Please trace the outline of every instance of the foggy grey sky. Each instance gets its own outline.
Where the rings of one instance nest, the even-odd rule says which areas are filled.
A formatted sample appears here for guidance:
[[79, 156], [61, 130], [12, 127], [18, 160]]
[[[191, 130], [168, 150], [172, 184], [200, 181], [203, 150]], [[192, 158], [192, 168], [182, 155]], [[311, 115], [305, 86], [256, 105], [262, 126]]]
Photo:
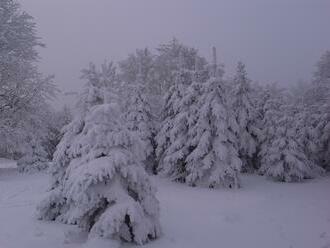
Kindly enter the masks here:
[[19, 0], [25, 10], [35, 18], [39, 35], [47, 45], [47, 49], [42, 49], [40, 54], [42, 58], [40, 67], [43, 72], [56, 75], [56, 81], [62, 89], [69, 90], [80, 89], [83, 84], [79, 78], [81, 69], [87, 66], [90, 61], [100, 63], [105, 59], [118, 61], [137, 48], [147, 47], [152, 48], [175, 37], [184, 43], [199, 49], [201, 53], [209, 59], [211, 54], [211, 46], [217, 46], [219, 60], [226, 65], [227, 74], [231, 73], [238, 60], [245, 62], [250, 76], [253, 80], [264, 82], [278, 82], [282, 84], [294, 83], [299, 79], [309, 79], [319, 57], [326, 49], [330, 49], [330, 0]]

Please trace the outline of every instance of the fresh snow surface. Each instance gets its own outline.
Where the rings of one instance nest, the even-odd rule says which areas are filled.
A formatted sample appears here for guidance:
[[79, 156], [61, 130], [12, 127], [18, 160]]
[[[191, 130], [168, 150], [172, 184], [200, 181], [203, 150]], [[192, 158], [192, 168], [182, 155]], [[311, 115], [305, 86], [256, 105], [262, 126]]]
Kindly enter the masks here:
[[6, 169], [13, 168], [17, 168], [17, 164], [16, 161], [3, 158], [0, 158], [0, 169], [4, 169], [8, 168]]
[[[193, 188], [155, 177], [154, 180], [158, 186], [158, 197], [161, 207], [161, 222], [163, 229], [163, 234], [161, 238], [144, 246], [148, 248], [199, 248], [203, 247], [246, 248], [312, 248], [330, 248], [330, 175], [303, 183], [277, 183], [258, 176], [242, 176], [242, 184], [243, 188], [235, 190], [219, 189]], [[9, 165], [1, 165], [0, 170], [0, 248], [73, 248], [77, 247], [90, 248], [104, 248], [119, 247], [114, 243], [108, 240], [92, 239], [86, 244], [86, 234], [81, 232], [74, 226], [39, 221], [34, 218], [34, 213], [36, 205], [44, 196], [48, 186], [48, 176], [44, 174], [19, 174], [15, 168], [2, 168]], [[125, 244], [120, 247], [131, 248], [135, 246]], [[16, 163], [1, 159], [1, 163]]]

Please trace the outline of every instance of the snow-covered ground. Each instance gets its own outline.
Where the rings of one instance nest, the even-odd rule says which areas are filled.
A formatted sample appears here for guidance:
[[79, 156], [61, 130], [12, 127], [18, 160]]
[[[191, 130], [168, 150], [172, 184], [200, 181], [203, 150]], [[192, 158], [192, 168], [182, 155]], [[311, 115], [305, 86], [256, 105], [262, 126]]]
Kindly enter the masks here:
[[0, 169], [4, 169], [17, 168], [17, 164], [16, 161], [11, 160], [3, 158], [0, 158]]
[[[297, 184], [275, 183], [258, 176], [243, 176], [243, 188], [238, 190], [232, 190], [192, 188], [183, 185], [172, 183], [156, 177], [155, 181], [158, 186], [158, 198], [161, 203], [161, 221], [163, 229], [163, 236], [159, 239], [146, 245], [145, 248], [200, 248], [204, 247], [245, 248], [305, 248], [330, 248], [330, 174], [326, 177]], [[79, 234], [78, 229], [73, 226], [38, 221], [34, 217], [35, 206], [44, 195], [48, 185], [47, 174], [18, 174], [14, 167], [14, 163], [4, 160], [0, 160], [0, 223], [0, 248], [56, 248], [60, 247], [69, 248], [82, 247], [105, 248], [111, 247], [108, 241], [96, 240], [86, 245], [84, 234]], [[128, 244], [122, 247], [133, 247]]]

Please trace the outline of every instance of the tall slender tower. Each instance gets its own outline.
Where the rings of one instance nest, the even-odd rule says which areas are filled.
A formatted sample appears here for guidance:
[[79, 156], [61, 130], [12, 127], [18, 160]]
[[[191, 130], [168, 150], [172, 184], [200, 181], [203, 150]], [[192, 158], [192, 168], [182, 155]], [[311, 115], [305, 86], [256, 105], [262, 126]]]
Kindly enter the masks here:
[[215, 78], [217, 75], [217, 71], [218, 67], [217, 62], [217, 54], [216, 47], [213, 46], [212, 49], [213, 60], [212, 61], [212, 73]]
[[144, 81], [144, 77], [142, 69], [142, 66], [141, 61], [138, 66], [138, 72], [136, 80], [137, 80], [137, 83], [141, 84], [146, 83], [142, 81]]
[[180, 50], [179, 55], [179, 68], [180, 70], [184, 69], [185, 66], [184, 55], [182, 50]]

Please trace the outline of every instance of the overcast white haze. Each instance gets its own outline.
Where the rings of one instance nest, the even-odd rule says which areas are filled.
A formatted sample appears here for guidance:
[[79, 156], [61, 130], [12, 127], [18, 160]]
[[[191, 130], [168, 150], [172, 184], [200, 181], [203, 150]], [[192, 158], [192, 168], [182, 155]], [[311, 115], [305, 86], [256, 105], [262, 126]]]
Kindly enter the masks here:
[[245, 62], [251, 79], [261, 82], [277, 82], [284, 85], [294, 83], [299, 79], [309, 79], [315, 63], [323, 52], [330, 47], [330, 33], [328, 25], [330, 21], [330, 0], [209, 0], [205, 1], [199, 0], [88, 0], [20, 0], [22, 7], [35, 18], [38, 25], [38, 31], [47, 47], [41, 50], [41, 70], [46, 73], [55, 74], [57, 84], [65, 91], [77, 90], [83, 85], [79, 78], [80, 70], [91, 61], [99, 63], [105, 59], [118, 61], [137, 48], [147, 47], [152, 48], [175, 37], [184, 43], [198, 48], [203, 55], [209, 58], [211, 45], [217, 46], [219, 59], [226, 67], [228, 74], [239, 59]]

